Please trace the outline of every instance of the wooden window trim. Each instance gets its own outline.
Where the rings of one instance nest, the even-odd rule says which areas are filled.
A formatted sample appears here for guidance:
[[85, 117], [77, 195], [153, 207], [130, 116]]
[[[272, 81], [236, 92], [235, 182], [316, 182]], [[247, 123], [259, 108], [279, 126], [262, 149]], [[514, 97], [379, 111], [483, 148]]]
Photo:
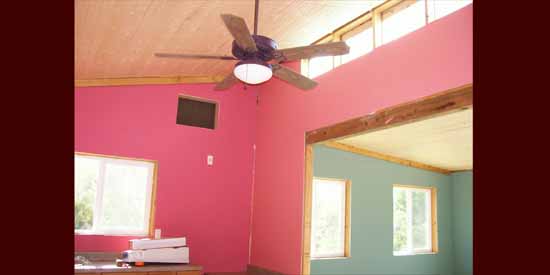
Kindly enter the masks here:
[[349, 258], [351, 257], [351, 252], [350, 248], [351, 244], [351, 180], [347, 179], [345, 181], [345, 190], [346, 194], [345, 197], [346, 201], [345, 210], [345, 226], [344, 231], [345, 229], [344, 251], [344, 257]]
[[[220, 105], [218, 101], [206, 98], [203, 98], [189, 95], [185, 94], [178, 94], [178, 101], [180, 99], [179, 98], [188, 99], [201, 102], [210, 103], [215, 105], [214, 120], [214, 127], [209, 130], [214, 130], [218, 128], [219, 114]], [[203, 128], [206, 129], [210, 129], [208, 128]], [[192, 126], [190, 127], [194, 127], [196, 126]]]
[[[344, 227], [344, 256], [328, 257], [322, 257], [310, 258], [316, 260], [333, 259], [337, 259], [350, 258], [351, 256], [350, 246], [351, 242], [351, 180], [349, 179], [332, 178], [322, 177], [312, 177], [313, 180], [328, 180], [338, 182], [340, 182], [345, 185], [345, 207], [344, 220], [345, 218]], [[310, 203], [310, 209], [313, 203]], [[311, 221], [310, 223], [310, 229], [311, 227]]]
[[356, 26], [348, 31], [344, 33], [342, 33], [341, 38], [342, 41], [345, 41], [347, 37], [346, 36], [350, 35], [350, 37], [352, 37], [360, 33], [369, 28], [372, 28], [373, 26], [373, 22], [370, 17], [368, 19], [364, 21], [360, 24]]
[[[148, 232], [148, 236], [146, 237], [153, 238], [154, 236], [154, 230], [156, 206], [157, 181], [158, 175], [158, 161], [154, 160], [138, 158], [125, 157], [110, 155], [92, 153], [82, 152], [75, 152], [75, 155], [82, 156], [98, 157], [115, 159], [135, 161], [148, 162], [153, 164], [153, 177], [151, 185], [151, 198], [149, 219]], [[82, 235], [77, 233], [75, 231], [75, 235]]]
[[393, 184], [393, 188], [398, 187], [398, 188], [428, 190], [430, 191], [430, 204], [431, 215], [430, 213], [431, 219], [431, 247], [430, 252], [413, 254], [413, 255], [432, 254], [436, 254], [439, 252], [438, 237], [438, 226], [437, 207], [438, 203], [437, 202], [437, 193], [438, 189], [436, 187], [430, 186], [411, 185]]

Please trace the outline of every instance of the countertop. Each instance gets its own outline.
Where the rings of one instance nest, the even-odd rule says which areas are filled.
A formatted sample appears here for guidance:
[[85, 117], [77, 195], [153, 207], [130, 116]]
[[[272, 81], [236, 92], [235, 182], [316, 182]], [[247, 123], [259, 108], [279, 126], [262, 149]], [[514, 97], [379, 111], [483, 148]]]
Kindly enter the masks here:
[[198, 265], [188, 264], [147, 264], [144, 266], [139, 266], [117, 267], [115, 263], [111, 261], [105, 262], [94, 262], [88, 265], [81, 265], [79, 266], [75, 265], [74, 272], [75, 274], [80, 273], [100, 273], [115, 272], [119, 273], [126, 272], [145, 272], [168, 271], [198, 271], [202, 270], [202, 267]]

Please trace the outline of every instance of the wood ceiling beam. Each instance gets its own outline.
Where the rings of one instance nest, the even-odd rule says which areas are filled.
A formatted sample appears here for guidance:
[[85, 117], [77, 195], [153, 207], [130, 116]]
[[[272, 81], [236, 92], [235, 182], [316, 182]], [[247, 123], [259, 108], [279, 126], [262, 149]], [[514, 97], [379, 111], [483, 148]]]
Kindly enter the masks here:
[[395, 163], [402, 165], [416, 168], [430, 171], [445, 174], [449, 174], [454, 171], [433, 166], [419, 162], [405, 159], [385, 154], [380, 153], [366, 149], [357, 147], [350, 145], [334, 141], [328, 141], [321, 143], [328, 147], [349, 152], [378, 159], [387, 161]]
[[155, 85], [178, 84], [189, 84], [212, 83], [217, 83], [222, 81], [225, 76], [173, 76], [171, 77], [139, 77], [117, 78], [88, 79], [80, 80], [75, 80], [75, 87], [87, 87], [110, 86], [144, 85]]
[[311, 131], [306, 133], [306, 144], [311, 144], [370, 132], [430, 118], [436, 116], [450, 113], [471, 108], [473, 105], [473, 84], [468, 84], [455, 88], [451, 89], [413, 101], [394, 106], [376, 111], [375, 113], [349, 120], [326, 127]]

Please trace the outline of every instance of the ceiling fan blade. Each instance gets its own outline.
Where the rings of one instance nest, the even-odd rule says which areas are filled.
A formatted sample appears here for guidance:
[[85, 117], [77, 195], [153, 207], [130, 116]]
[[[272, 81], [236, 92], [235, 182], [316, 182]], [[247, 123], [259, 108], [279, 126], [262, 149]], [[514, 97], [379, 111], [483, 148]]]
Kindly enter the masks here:
[[301, 89], [305, 90], [309, 90], [314, 88], [318, 83], [309, 78], [306, 77], [286, 67], [282, 66], [278, 64], [272, 64], [273, 75]]
[[334, 42], [314, 45], [276, 50], [274, 54], [276, 60], [279, 62], [289, 61], [303, 59], [321, 56], [332, 56], [341, 55], [349, 53], [349, 47], [343, 40], [338, 42]]
[[231, 73], [224, 78], [221, 82], [218, 82], [214, 88], [214, 90], [227, 90], [239, 81], [234, 75], [232, 71]]
[[230, 32], [234, 38], [238, 46], [248, 52], [256, 52], [257, 48], [255, 43], [245, 22], [243, 18], [234, 15], [228, 14], [221, 14], [221, 17], [225, 24], [227, 28]]
[[191, 54], [181, 54], [161, 53], [156, 53], [154, 54], [156, 57], [167, 58], [184, 58], [205, 59], [211, 59], [232, 60], [238, 60], [238, 59], [231, 56], [217, 56], [211, 55]]

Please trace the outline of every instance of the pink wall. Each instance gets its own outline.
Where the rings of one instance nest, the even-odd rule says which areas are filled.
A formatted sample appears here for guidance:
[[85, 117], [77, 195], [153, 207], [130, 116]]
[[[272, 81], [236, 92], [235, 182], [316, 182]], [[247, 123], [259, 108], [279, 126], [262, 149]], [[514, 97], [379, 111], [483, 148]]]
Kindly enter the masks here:
[[[256, 87], [250, 87], [245, 91], [239, 86], [224, 92], [212, 91], [212, 85], [162, 85], [95, 88], [77, 88], [75, 92], [75, 151], [159, 160], [156, 214], [156, 228], [161, 228], [164, 236], [187, 236], [190, 249], [190, 260], [194, 263], [203, 265], [205, 271], [235, 271], [244, 270], [248, 261], [251, 206], [253, 151], [256, 129]], [[176, 125], [177, 97], [179, 93], [213, 99], [219, 102], [219, 127], [215, 130]], [[75, 251], [120, 251], [126, 249], [129, 237], [75, 236]], [[214, 154], [214, 165], [210, 168], [206, 164], [207, 154]]]
[[402, 38], [379, 48], [365, 56], [335, 69], [317, 78], [319, 85], [314, 91], [301, 91], [274, 79], [260, 88], [260, 103], [257, 110], [257, 147], [254, 192], [251, 264], [290, 274], [299, 274], [301, 270], [301, 249], [304, 165], [304, 136], [305, 132], [358, 116], [365, 115], [380, 109], [472, 82], [472, 9], [471, 5]]

